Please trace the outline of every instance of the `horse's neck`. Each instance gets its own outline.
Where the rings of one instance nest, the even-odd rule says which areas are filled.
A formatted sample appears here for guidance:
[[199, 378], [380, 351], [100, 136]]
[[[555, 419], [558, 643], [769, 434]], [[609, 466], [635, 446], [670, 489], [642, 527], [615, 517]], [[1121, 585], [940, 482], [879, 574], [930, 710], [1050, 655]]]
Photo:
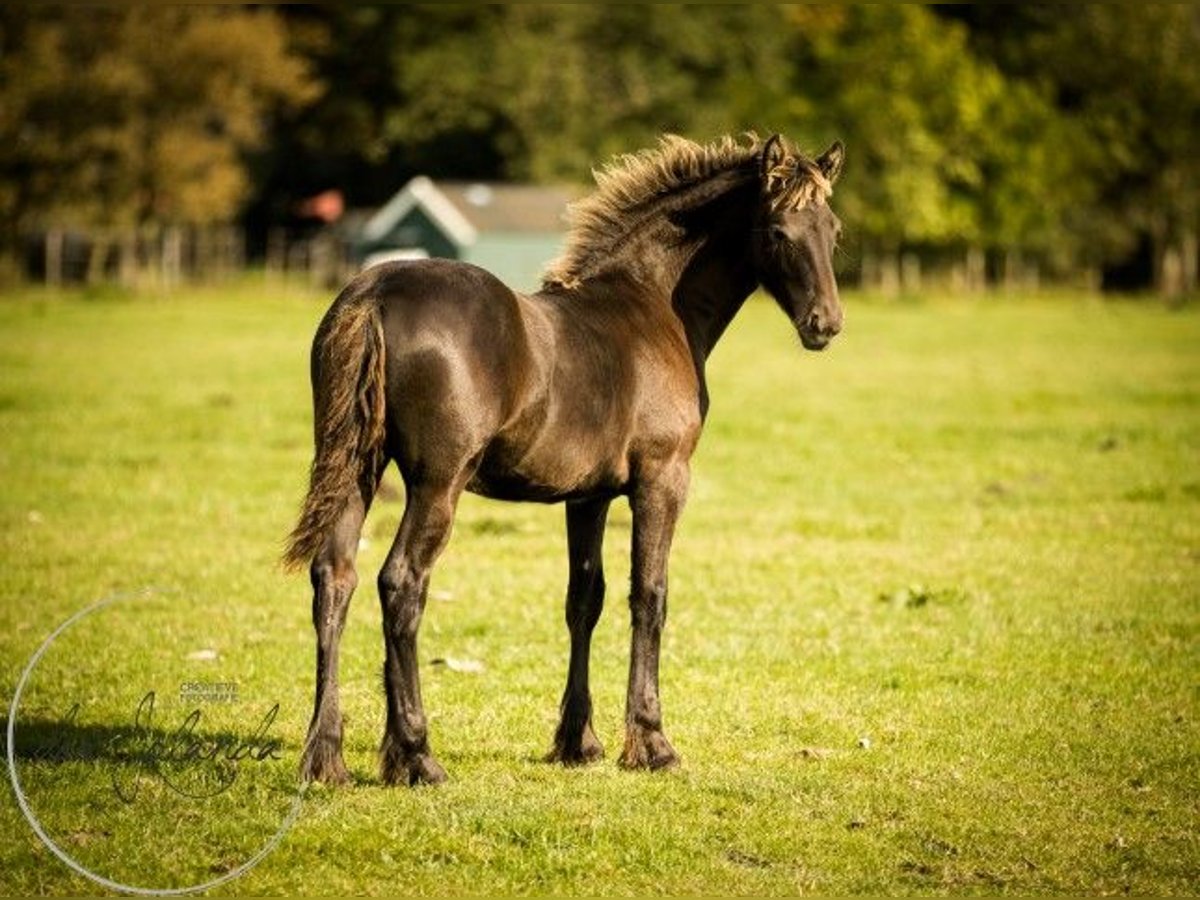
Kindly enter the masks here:
[[749, 259], [732, 259], [726, 256], [714, 259], [704, 258], [701, 252], [696, 260], [687, 268], [672, 294], [672, 306], [683, 325], [693, 352], [700, 364], [706, 360], [732, 320], [756, 285]]
[[611, 279], [614, 269], [631, 282], [644, 302], [667, 304], [682, 324], [700, 383], [702, 407], [708, 404], [703, 370], [709, 354], [757, 283], [751, 253], [753, 219], [758, 197], [758, 182], [752, 171], [730, 171], [704, 184], [694, 186], [689, 193], [672, 201], [672, 207], [647, 215], [625, 236], [619, 261], [599, 275], [590, 277], [570, 290], [588, 293], [597, 289], [594, 279]]
[[738, 188], [721, 196], [696, 213], [697, 219], [691, 226], [692, 233], [699, 235], [694, 243], [678, 248], [681, 258], [675, 269], [677, 273], [669, 291], [673, 308], [683, 324], [694, 356], [701, 367], [746, 299], [757, 285], [751, 254], [752, 207], [757, 193], [752, 189]]
[[707, 231], [691, 245], [680, 245], [681, 260], [676, 269], [678, 273], [668, 291], [672, 309], [682, 324], [694, 365], [700, 392], [701, 416], [706, 414], [709, 400], [705, 372], [706, 361], [733, 318], [757, 285], [751, 252], [752, 210], [733, 204], [723, 204], [710, 212]]

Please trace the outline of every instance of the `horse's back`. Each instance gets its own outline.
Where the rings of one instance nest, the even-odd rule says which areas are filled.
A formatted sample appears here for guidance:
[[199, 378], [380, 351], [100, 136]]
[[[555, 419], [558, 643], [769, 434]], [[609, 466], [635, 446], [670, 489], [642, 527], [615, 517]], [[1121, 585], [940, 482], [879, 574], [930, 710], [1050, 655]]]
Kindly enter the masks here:
[[378, 304], [386, 326], [397, 334], [415, 333], [425, 329], [511, 327], [517, 311], [515, 293], [495, 276], [480, 267], [460, 261], [437, 258], [377, 264], [359, 274], [346, 289], [358, 295], [371, 295]]

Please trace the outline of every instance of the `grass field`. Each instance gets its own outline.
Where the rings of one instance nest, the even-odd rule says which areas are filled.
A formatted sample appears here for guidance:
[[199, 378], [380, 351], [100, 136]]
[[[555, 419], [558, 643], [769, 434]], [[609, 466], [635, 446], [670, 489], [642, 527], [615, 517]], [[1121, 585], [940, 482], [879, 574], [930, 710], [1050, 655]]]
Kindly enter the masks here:
[[[373, 579], [403, 507], [397, 490], [371, 512], [342, 657], [348, 760], [355, 786], [310, 792], [281, 842], [250, 872], [217, 892], [278, 893], [1081, 893], [1196, 894], [1200, 883], [1200, 310], [1081, 298], [872, 303], [850, 296], [846, 331], [825, 355], [803, 354], [783, 317], [767, 301], [750, 302], [711, 362], [712, 412], [694, 467], [693, 490], [672, 557], [672, 602], [663, 655], [663, 714], [683, 767], [660, 775], [618, 770], [629, 626], [624, 600], [630, 522], [625, 504], [615, 507], [605, 554], [610, 592], [592, 656], [597, 729], [609, 758], [582, 771], [544, 766], [565, 673], [565, 559], [561, 509], [464, 499], [421, 632], [424, 685], [435, 750], [452, 778], [442, 789], [381, 788], [374, 760], [382, 727], [381, 644]], [[72, 702], [84, 703], [75, 731], [112, 738], [132, 717], [137, 696], [157, 688], [164, 710], [180, 682], [237, 683], [240, 703], [208, 704], [209, 721], [245, 730], [275, 701], [286, 772], [295, 765], [310, 710], [312, 642], [307, 578], [282, 576], [275, 561], [302, 494], [311, 446], [306, 350], [328, 298], [246, 284], [161, 298], [58, 297], [32, 292], [0, 299], [0, 683], [6, 711], [26, 662], [56, 625], [97, 599], [154, 585], [161, 594], [100, 610], [52, 645], [21, 708], [45, 732]], [[95, 792], [96, 761], [24, 761], [42, 821], [74, 858], [117, 881], [215, 878], [259, 846], [281, 819], [279, 771], [192, 808], [175, 793], [142, 812]], [[0, 893], [80, 893], [97, 889], [54, 857], [26, 826], [10, 789], [0, 804]]]

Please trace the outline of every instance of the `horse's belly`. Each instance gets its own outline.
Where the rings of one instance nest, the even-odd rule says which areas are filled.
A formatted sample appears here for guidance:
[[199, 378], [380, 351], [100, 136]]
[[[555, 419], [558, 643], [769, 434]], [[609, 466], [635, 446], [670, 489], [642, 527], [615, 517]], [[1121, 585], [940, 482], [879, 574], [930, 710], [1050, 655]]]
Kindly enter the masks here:
[[620, 494], [628, 481], [628, 465], [622, 452], [605, 452], [591, 440], [573, 440], [565, 436], [539, 441], [530, 447], [519, 448], [501, 438], [487, 448], [475, 473], [467, 487], [471, 492], [501, 500], [553, 502], [588, 496]]

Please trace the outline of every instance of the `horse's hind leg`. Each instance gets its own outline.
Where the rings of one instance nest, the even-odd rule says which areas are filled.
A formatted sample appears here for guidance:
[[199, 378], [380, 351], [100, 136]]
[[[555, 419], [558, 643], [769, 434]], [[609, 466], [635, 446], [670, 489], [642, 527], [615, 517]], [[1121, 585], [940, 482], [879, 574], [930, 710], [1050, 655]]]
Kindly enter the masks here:
[[337, 523], [313, 561], [310, 570], [314, 593], [312, 615], [317, 638], [316, 683], [314, 710], [301, 763], [301, 778], [332, 783], [343, 783], [350, 780], [342, 756], [342, 720], [339, 701], [338, 670], [339, 645], [351, 597], [358, 581], [354, 562], [363, 523], [378, 477], [363, 476], [357, 492], [350, 498]]
[[380, 754], [382, 780], [389, 784], [441, 783], [446, 778], [445, 772], [430, 752], [426, 719], [422, 705], [417, 656], [417, 633], [425, 605], [431, 569], [449, 539], [453, 517], [463, 483], [442, 486], [409, 484], [405, 510], [398, 533], [378, 578], [386, 653], [384, 676], [387, 701], [387, 719]]
[[602, 552], [604, 529], [610, 501], [606, 499], [567, 503], [567, 529], [569, 552], [569, 580], [566, 603], [566, 619], [570, 635], [570, 657], [566, 687], [561, 704], [561, 717], [547, 761], [573, 765], [588, 763], [603, 756], [603, 748], [594, 733], [591, 721], [592, 706], [589, 685], [589, 659], [592, 633], [602, 611], [605, 591]]

